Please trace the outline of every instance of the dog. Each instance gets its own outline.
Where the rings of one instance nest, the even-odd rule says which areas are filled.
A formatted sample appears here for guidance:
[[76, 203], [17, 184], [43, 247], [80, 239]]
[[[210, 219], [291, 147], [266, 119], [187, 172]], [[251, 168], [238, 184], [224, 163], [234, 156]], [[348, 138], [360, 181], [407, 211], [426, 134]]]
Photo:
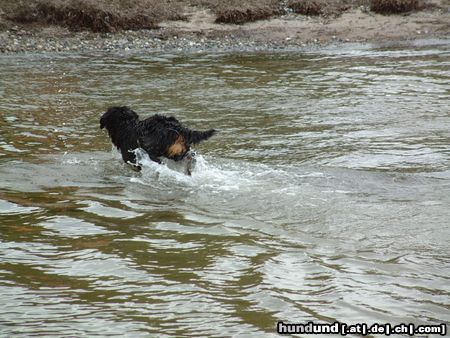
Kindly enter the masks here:
[[134, 150], [140, 148], [146, 152], [151, 160], [157, 163], [161, 163], [161, 157], [165, 157], [172, 160], [176, 161], [187, 160], [187, 174], [191, 175], [192, 167], [195, 161], [195, 153], [189, 149], [192, 145], [208, 139], [216, 133], [216, 129], [212, 129], [205, 131], [198, 131], [192, 130], [182, 125], [176, 118], [157, 114], [143, 120], [139, 120], [138, 114], [125, 105], [120, 107], [111, 107], [104, 113], [100, 119], [100, 129], [106, 128], [113, 144], [114, 144], [121, 153], [124, 162], [131, 164], [138, 172], [141, 168], [138, 163]]

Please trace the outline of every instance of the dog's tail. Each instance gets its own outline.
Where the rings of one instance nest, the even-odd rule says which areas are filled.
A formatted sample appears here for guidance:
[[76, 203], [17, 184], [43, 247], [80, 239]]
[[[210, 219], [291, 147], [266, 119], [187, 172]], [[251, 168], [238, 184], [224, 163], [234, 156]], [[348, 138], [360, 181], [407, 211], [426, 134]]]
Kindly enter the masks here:
[[213, 136], [213, 135], [217, 133], [218, 132], [214, 129], [210, 129], [212, 130], [202, 131], [195, 131], [189, 130], [187, 137], [188, 139], [188, 143], [191, 144], [196, 144], [204, 140], [206, 140]]

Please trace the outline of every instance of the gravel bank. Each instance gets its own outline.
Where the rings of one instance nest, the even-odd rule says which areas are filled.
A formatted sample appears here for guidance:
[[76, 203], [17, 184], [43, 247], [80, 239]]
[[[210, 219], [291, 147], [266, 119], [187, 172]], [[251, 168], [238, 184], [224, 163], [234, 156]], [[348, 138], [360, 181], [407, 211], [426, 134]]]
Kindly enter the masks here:
[[[63, 36], [52, 36], [44, 32], [35, 33], [18, 29], [0, 33], [0, 53], [8, 54], [32, 52], [78, 52], [82, 53], [95, 52], [120, 52], [141, 51], [156, 52], [160, 51], [183, 52], [222, 51], [258, 51], [303, 48], [308, 46], [324, 44], [318, 39], [300, 42], [289, 39], [271, 40], [264, 41], [251, 39], [252, 38], [231, 32], [218, 37], [203, 37], [196, 34], [183, 34], [179, 36], [172, 31], [163, 29], [159, 30], [124, 31], [119, 33], [98, 34], [86, 32], [73, 34], [69, 33]], [[345, 42], [335, 37], [334, 42]]]
[[12, 27], [0, 32], [0, 53], [8, 54], [34, 52], [69, 52], [86, 53], [93, 52], [112, 53], [125, 53], [134, 51], [149, 52], [167, 51], [172, 52], [231, 51], [257, 51], [295, 49], [318, 45], [337, 44], [343, 42], [368, 42], [405, 41], [421, 39], [450, 39], [450, 13], [447, 8], [418, 12], [407, 15], [395, 15], [385, 16], [367, 12], [363, 7], [345, 13], [337, 18], [310, 17], [301, 15], [291, 14], [268, 20], [263, 20], [243, 25], [217, 24], [212, 13], [206, 10], [190, 13], [188, 21], [170, 21], [162, 23], [160, 29], [132, 31], [123, 31], [115, 33], [72, 32], [60, 27]]

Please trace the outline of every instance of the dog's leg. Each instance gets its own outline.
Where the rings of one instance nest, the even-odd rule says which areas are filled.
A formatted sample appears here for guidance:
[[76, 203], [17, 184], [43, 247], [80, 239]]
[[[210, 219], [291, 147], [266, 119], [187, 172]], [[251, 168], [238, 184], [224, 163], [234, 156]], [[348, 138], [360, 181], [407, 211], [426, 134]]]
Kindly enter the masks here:
[[160, 164], [162, 163], [160, 159], [159, 158], [152, 155], [149, 155], [149, 158], [153, 161], [159, 164]]

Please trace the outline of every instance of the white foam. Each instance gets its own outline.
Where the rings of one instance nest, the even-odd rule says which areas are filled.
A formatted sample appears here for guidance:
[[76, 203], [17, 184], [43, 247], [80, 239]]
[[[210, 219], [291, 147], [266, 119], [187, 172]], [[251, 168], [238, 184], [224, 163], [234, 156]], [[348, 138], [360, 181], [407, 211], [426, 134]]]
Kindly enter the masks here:
[[167, 184], [175, 183], [178, 185], [184, 185], [188, 187], [192, 187], [219, 190], [223, 191], [238, 190], [246, 186], [252, 185], [251, 172], [243, 172], [237, 168], [224, 164], [210, 163], [201, 155], [196, 155], [196, 163], [191, 176], [185, 175], [185, 163], [163, 159], [161, 165], [151, 160], [146, 152], [141, 149], [135, 150], [139, 165], [142, 169], [140, 178], [131, 178], [131, 181], [143, 184], [154, 184], [155, 180]]

